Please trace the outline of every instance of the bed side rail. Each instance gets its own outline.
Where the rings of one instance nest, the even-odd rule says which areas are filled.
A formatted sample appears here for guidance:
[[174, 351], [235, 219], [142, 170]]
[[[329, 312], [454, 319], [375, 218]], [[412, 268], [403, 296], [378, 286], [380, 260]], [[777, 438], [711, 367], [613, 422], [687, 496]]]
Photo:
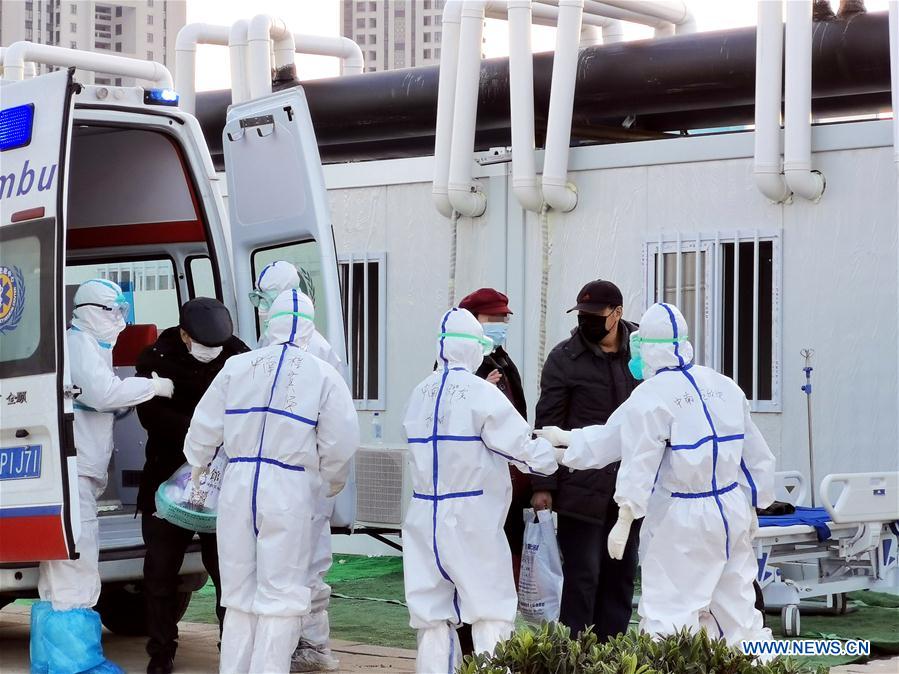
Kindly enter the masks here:
[[[899, 520], [899, 471], [885, 471], [881, 472], [835, 474], [827, 475], [821, 482], [818, 493], [819, 499], [834, 523], [855, 522], [893, 522]], [[834, 499], [833, 493], [839, 489]]]
[[779, 471], [775, 473], [775, 497], [777, 501], [785, 502], [795, 506], [805, 506], [809, 504], [809, 489], [808, 484], [802, 473], [798, 471]]

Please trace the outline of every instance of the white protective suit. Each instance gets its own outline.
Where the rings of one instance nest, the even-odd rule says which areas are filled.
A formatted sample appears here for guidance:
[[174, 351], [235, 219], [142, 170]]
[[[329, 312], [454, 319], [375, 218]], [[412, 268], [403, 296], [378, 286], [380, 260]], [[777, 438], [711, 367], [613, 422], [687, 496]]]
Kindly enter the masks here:
[[[330, 522], [335, 505], [335, 498], [323, 493], [320, 497], [313, 521], [312, 539], [315, 547], [312, 553], [311, 570], [313, 575], [312, 598], [312, 612], [302, 619], [300, 642], [292, 667], [292, 671], [315, 671], [336, 669], [338, 663], [331, 655], [329, 644], [330, 625], [327, 611], [329, 604], [331, 588], [324, 580], [332, 565], [332, 551]], [[295, 266], [286, 261], [276, 261], [263, 268], [257, 280], [256, 291], [260, 294], [259, 315], [264, 324], [269, 315], [270, 303], [282, 292], [293, 289], [301, 289], [300, 275]], [[330, 364], [346, 379], [346, 366], [325, 338], [314, 328], [312, 335], [306, 348], [307, 352]], [[258, 348], [268, 346], [271, 342], [269, 333], [264, 331], [259, 341]]]
[[669, 342], [640, 345], [645, 380], [604, 424], [573, 431], [561, 463], [575, 469], [601, 468], [620, 458], [615, 499], [621, 509], [629, 508], [635, 518], [645, 517], [641, 531], [642, 596], [638, 610], [643, 630], [654, 635], [667, 635], [686, 627], [694, 631], [711, 624], [711, 635], [738, 646], [743, 639], [771, 639], [771, 632], [764, 628], [762, 615], [756, 610], [753, 584], [758, 568], [751, 541], [756, 506], [765, 507], [774, 500], [774, 457], [751, 417], [746, 396], [732, 379], [693, 362], [693, 349], [687, 338], [687, 323], [679, 311], [672, 305], [656, 304], [649, 308], [640, 321], [639, 338]]
[[76, 544], [79, 559], [41, 562], [39, 577], [39, 592], [42, 599], [50, 601], [56, 611], [93, 607], [98, 599], [101, 585], [98, 567], [99, 542], [98, 538], [97, 499], [105, 490], [108, 468], [113, 448], [114, 411], [122, 408], [133, 407], [154, 397], [157, 391], [153, 380], [136, 377], [121, 379], [112, 370], [112, 349], [118, 335], [125, 327], [125, 319], [115, 306], [124, 301], [120, 287], [110, 281], [95, 279], [84, 282], [75, 293], [72, 325], [67, 334], [71, 383], [82, 390], [74, 402], [74, 436], [77, 458], [81, 532]]
[[404, 424], [411, 457], [413, 495], [403, 527], [405, 594], [413, 628], [418, 630], [417, 672], [454, 672], [461, 659], [456, 629], [462, 622], [471, 623], [475, 652], [490, 651], [513, 631], [517, 605], [510, 550], [502, 531], [511, 501], [511, 484], [508, 462], [541, 474], [552, 474], [557, 467], [551, 445], [543, 439], [532, 440], [530, 427], [498, 388], [473, 374], [483, 361], [483, 327], [468, 310], [452, 309], [442, 317], [437, 347], [438, 369], [415, 388], [408, 403]]
[[347, 385], [332, 366], [304, 351], [313, 330], [311, 302], [295, 289], [281, 294], [272, 304], [268, 332], [273, 345], [230, 358], [197, 406], [185, 442], [185, 455], [192, 466], [206, 466], [221, 443], [230, 460], [220, 492], [218, 546], [222, 585], [222, 605], [227, 608], [222, 644], [220, 672], [286, 672], [299, 637], [300, 617], [310, 612], [311, 603], [310, 563], [316, 498], [323, 490], [337, 494], [345, 482], [351, 458], [359, 443], [358, 419]]

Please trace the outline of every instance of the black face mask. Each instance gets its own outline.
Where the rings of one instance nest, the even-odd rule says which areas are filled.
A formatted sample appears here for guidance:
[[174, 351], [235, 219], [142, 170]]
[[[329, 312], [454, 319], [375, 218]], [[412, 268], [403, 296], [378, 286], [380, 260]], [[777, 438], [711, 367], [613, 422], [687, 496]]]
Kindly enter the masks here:
[[580, 332], [589, 342], [598, 344], [611, 332], [606, 327], [606, 323], [609, 317], [605, 317], [592, 314], [580, 314], [578, 317], [578, 323]]

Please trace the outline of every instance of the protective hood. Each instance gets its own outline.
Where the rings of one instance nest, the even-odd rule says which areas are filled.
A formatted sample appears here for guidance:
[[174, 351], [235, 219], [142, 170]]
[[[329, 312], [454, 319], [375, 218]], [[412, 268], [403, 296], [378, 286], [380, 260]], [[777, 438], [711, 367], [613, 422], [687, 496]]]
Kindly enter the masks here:
[[264, 267], [260, 273], [256, 285], [256, 290], [261, 296], [258, 301], [258, 309], [261, 320], [265, 321], [271, 312], [271, 304], [283, 292], [292, 289], [298, 289], [300, 285], [300, 278], [296, 267], [290, 263], [284, 260], [271, 263]]
[[81, 284], [74, 295], [73, 327], [92, 336], [105, 348], [112, 348], [120, 334], [126, 326], [125, 316], [128, 311], [128, 305], [122, 293], [121, 287], [115, 283], [104, 279], [91, 279]]
[[482, 324], [467, 310], [454, 308], [447, 312], [442, 318], [438, 335], [437, 348], [438, 368], [444, 367], [455, 368], [461, 367], [470, 372], [475, 372], [480, 366], [484, 356], [484, 348], [481, 341], [485, 339]]
[[[674, 304], [657, 304], [651, 306], [642, 316], [638, 332], [641, 342], [640, 348], [643, 365], [644, 378], [648, 379], [660, 370], [667, 368], [682, 368], [692, 363], [694, 354], [692, 345], [688, 340], [688, 330], [686, 320]], [[650, 340], [667, 340], [659, 344]]]
[[278, 295], [271, 305], [266, 332], [267, 343], [271, 345], [289, 343], [301, 348], [306, 349], [315, 330], [314, 321], [314, 308], [311, 300], [297, 289], [289, 289]]

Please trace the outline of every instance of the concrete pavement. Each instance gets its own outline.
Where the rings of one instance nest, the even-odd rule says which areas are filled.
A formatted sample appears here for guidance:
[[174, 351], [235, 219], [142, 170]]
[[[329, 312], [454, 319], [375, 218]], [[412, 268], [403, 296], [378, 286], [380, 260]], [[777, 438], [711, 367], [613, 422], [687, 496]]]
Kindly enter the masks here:
[[[341, 665], [339, 671], [351, 673], [388, 671], [402, 673], [414, 673], [414, 651], [374, 646], [357, 643], [334, 641], [331, 646]], [[218, 671], [218, 628], [213, 625], [182, 622], [179, 626], [180, 634], [175, 673], [180, 674], [210, 674]], [[27, 674], [29, 670], [28, 650], [29, 642], [29, 606], [11, 605], [0, 610], [0, 671], [4, 674]], [[144, 650], [145, 638], [120, 637], [104, 631], [104, 647], [107, 657], [118, 664], [128, 673], [140, 674], [146, 671], [148, 659]]]

